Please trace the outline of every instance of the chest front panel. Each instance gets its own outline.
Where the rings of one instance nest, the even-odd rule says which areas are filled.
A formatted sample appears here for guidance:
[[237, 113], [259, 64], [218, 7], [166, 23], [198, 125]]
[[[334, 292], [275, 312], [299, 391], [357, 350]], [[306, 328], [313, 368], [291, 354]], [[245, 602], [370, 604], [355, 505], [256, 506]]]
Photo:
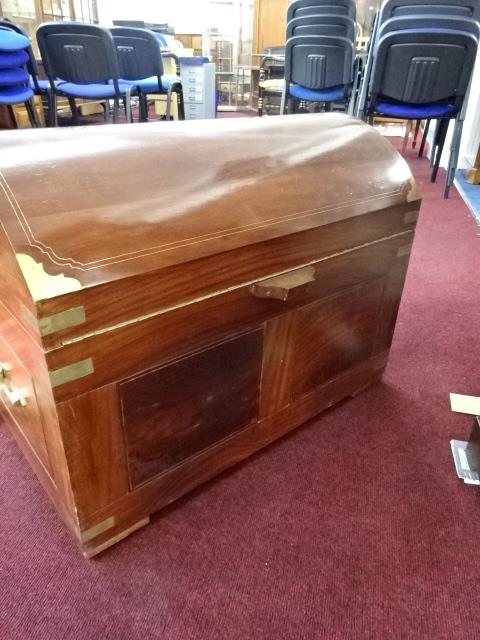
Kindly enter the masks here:
[[[99, 500], [92, 500], [93, 488], [117, 477], [119, 490], [134, 495], [149, 485], [201, 464], [203, 458], [218, 454], [226, 466], [249, 449], [236, 450], [236, 439], [248, 436], [252, 448], [262, 439], [262, 425], [326, 389], [333, 382], [388, 352], [413, 233], [405, 230], [390, 238], [281, 274], [161, 315], [145, 322], [148, 328], [139, 323], [110, 334], [101, 334], [61, 350], [79, 358], [92, 357], [95, 371], [56, 389], [62, 399], [59, 406], [65, 438], [83, 439], [85, 448], [92, 438], [104, 443], [94, 419], [71, 423], [71, 416], [91, 415], [104, 390], [111, 408], [105, 428], [110, 434], [104, 447], [115, 441], [114, 468], [105, 468], [101, 454], [89, 459], [90, 486], [83, 475], [79, 488], [80, 513], [86, 517], [98, 512]], [[73, 456], [70, 461], [73, 468], [79, 463]]]

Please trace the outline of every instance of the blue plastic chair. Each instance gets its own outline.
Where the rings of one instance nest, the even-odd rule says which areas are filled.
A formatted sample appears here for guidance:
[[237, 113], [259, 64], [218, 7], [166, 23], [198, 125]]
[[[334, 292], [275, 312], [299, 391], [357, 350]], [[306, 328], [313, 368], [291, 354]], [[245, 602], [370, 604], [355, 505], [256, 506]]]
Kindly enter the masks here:
[[281, 107], [281, 113], [285, 113], [285, 107], [288, 101], [296, 102], [300, 100], [321, 103], [325, 103], [327, 111], [331, 108], [333, 102], [348, 102], [353, 80], [353, 67], [355, 54], [353, 41], [349, 38], [330, 36], [294, 36], [287, 41], [285, 53], [285, 81]]
[[[177, 95], [179, 111], [179, 119], [184, 119], [183, 93], [180, 78], [176, 75], [164, 74], [164, 70], [159, 39], [161, 35], [145, 29], [126, 27], [113, 27], [111, 31], [117, 56], [121, 82], [129, 85], [129, 91], [140, 94], [141, 101], [141, 116], [145, 121], [148, 116], [148, 107], [146, 99], [146, 94], [158, 94], [167, 96], [166, 119], [170, 120], [172, 92]], [[127, 93], [127, 105], [131, 102]]]
[[90, 100], [114, 100], [113, 120], [117, 124], [119, 113], [119, 101], [126, 98], [126, 94], [130, 89], [130, 85], [119, 82], [119, 69], [113, 39], [109, 30], [98, 25], [71, 22], [67, 23], [54, 22], [40, 25], [37, 30], [37, 39], [47, 77], [50, 84], [52, 123], [57, 126], [57, 109], [56, 104], [57, 96], [64, 96], [68, 98], [75, 124], [78, 122], [75, 99], [80, 98]]
[[12, 106], [18, 104], [24, 104], [32, 127], [38, 127], [38, 122], [33, 101], [34, 92], [29, 85], [30, 77], [26, 66], [29, 59], [28, 51], [30, 44], [28, 37], [12, 28], [9, 23], [0, 23], [0, 105]]
[[[48, 105], [51, 105], [50, 90], [50, 83], [48, 79], [40, 79], [38, 76], [38, 69], [35, 57], [29, 40], [29, 47], [25, 51], [25, 62], [26, 68], [30, 75], [29, 84], [35, 95], [47, 98]], [[13, 23], [4, 21], [0, 21], [0, 27], [4, 27], [9, 28], [29, 39], [27, 33], [19, 26]], [[50, 113], [47, 119], [50, 124]]]
[[[444, 196], [447, 198], [454, 176], [457, 163], [463, 123], [463, 108], [477, 53], [477, 39], [471, 33], [429, 28], [425, 29], [394, 31], [383, 36], [378, 42], [373, 66], [366, 111], [367, 117], [381, 116], [410, 120], [437, 119], [446, 122], [455, 118], [455, 124]], [[431, 181], [435, 181], [444, 141], [445, 137], [438, 150]]]

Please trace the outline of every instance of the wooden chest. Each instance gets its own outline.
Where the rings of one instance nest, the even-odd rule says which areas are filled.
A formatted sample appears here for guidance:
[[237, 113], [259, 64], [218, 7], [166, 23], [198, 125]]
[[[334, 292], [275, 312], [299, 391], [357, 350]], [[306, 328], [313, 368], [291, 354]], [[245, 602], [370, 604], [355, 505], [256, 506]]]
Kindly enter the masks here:
[[0, 137], [0, 310], [1, 414], [87, 556], [92, 556], [148, 522], [150, 514], [346, 397], [379, 380], [386, 365], [421, 200], [407, 166], [387, 140], [359, 121], [337, 114], [5, 132]]

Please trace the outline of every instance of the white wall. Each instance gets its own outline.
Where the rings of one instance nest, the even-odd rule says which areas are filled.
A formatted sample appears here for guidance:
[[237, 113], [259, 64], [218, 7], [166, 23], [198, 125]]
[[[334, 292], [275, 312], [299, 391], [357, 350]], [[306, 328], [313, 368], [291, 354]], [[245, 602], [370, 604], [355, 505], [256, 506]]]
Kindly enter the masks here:
[[[480, 48], [479, 48], [473, 74], [463, 129], [457, 169], [470, 169], [474, 162], [478, 147], [480, 143]], [[449, 127], [441, 160], [439, 165], [446, 168], [448, 165], [450, 154], [450, 146], [455, 122], [451, 121]], [[433, 120], [431, 130], [433, 132], [435, 123]]]
[[465, 120], [459, 159], [459, 168], [471, 168], [475, 158], [480, 141], [480, 50], [479, 48], [471, 85], [469, 101]]
[[167, 22], [174, 27], [177, 33], [203, 33], [207, 25], [209, 9], [209, 0], [129, 0], [120, 2], [116, 0], [97, 0], [97, 5], [100, 23], [106, 26], [111, 26], [113, 19], [132, 20], [141, 20], [160, 23]]

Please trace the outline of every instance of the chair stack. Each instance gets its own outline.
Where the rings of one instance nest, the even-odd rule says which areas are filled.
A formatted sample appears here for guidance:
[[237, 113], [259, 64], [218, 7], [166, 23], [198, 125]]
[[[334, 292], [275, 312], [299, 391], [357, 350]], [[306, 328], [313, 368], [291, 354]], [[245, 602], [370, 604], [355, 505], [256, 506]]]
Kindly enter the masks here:
[[[480, 31], [480, 3], [476, 0], [386, 0], [376, 19], [361, 87], [355, 109], [358, 117], [372, 119], [376, 116], [413, 121], [427, 120], [427, 129], [431, 119], [438, 120], [432, 151], [433, 183], [436, 178], [450, 120], [455, 120], [444, 194], [447, 199], [455, 175], [469, 87], [476, 58]], [[419, 154], [423, 153], [426, 133]]]
[[3, 23], [0, 27], [0, 105], [10, 105], [24, 104], [32, 126], [37, 127], [38, 123], [33, 102], [34, 91], [30, 86], [30, 75], [27, 69], [29, 58], [30, 41], [26, 36], [7, 26]]
[[295, 0], [288, 6], [287, 15], [285, 60], [285, 82], [281, 110], [283, 114], [288, 104], [288, 112], [294, 112], [301, 102], [312, 102], [323, 105], [325, 110], [331, 110], [333, 103], [348, 103], [352, 88], [354, 63], [355, 59], [356, 7], [354, 0]]

